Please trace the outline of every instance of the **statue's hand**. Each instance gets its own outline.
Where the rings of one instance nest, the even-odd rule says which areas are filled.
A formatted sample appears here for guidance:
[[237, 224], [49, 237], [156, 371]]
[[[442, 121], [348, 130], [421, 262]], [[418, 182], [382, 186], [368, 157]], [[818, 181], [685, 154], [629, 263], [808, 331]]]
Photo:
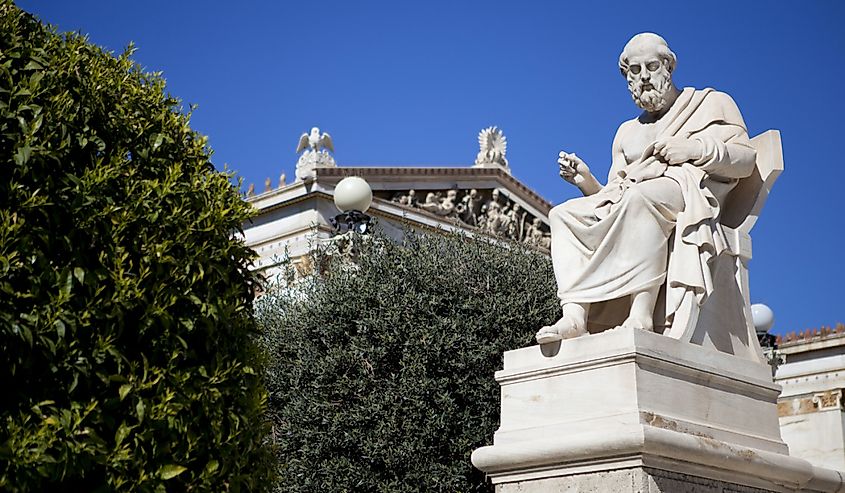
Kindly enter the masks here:
[[562, 151], [559, 154], [558, 162], [560, 170], [559, 175], [573, 185], [579, 186], [589, 179], [592, 175], [589, 168], [586, 163], [573, 153], [570, 154]]
[[704, 150], [704, 146], [699, 140], [680, 137], [667, 137], [658, 139], [654, 144], [654, 156], [661, 161], [671, 165], [678, 165], [687, 162], [697, 161], [703, 157]]

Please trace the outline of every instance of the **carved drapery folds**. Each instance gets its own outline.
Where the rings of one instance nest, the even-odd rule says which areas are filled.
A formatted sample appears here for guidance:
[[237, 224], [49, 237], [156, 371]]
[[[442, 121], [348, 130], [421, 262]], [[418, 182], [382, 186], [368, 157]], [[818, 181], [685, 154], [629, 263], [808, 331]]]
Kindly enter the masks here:
[[445, 217], [477, 229], [489, 235], [526, 243], [539, 248], [548, 249], [550, 245], [550, 237], [548, 228], [541, 218], [535, 216], [527, 211], [519, 204], [508, 198], [497, 189], [487, 190], [473, 189], [463, 190], [455, 189], [422, 191], [413, 189], [394, 193], [390, 198], [394, 202], [410, 207], [421, 209], [438, 216]]

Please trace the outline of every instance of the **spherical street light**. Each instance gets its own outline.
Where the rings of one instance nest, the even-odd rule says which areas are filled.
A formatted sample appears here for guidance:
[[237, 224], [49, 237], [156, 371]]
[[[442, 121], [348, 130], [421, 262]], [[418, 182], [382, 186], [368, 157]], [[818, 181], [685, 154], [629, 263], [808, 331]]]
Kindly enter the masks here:
[[753, 304], [751, 307], [751, 314], [757, 337], [764, 354], [769, 364], [772, 368], [772, 375], [774, 376], [779, 365], [784, 361], [782, 357], [777, 354], [777, 336], [768, 332], [772, 327], [774, 323], [774, 313], [769, 307], [763, 304]]
[[774, 313], [769, 307], [763, 304], [753, 304], [751, 306], [752, 318], [755, 329], [758, 334], [765, 334], [771, 329], [774, 323]]
[[369, 233], [372, 227], [372, 218], [364, 213], [369, 209], [373, 197], [371, 187], [364, 179], [354, 176], [343, 178], [336, 186], [334, 192], [334, 204], [341, 213], [331, 220], [338, 234], [344, 230], [365, 234]]
[[368, 209], [372, 201], [372, 191], [368, 183], [362, 178], [355, 176], [351, 176], [345, 178], [339, 182], [335, 188], [334, 197], [334, 202], [337, 208], [341, 212], [346, 212], [355, 211], [363, 213]]

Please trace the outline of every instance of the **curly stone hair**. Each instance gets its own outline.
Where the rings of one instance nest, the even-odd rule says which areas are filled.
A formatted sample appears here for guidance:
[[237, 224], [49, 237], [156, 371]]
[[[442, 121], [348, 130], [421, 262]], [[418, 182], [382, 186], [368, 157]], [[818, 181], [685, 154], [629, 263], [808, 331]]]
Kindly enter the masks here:
[[619, 67], [623, 77], [627, 75], [628, 65], [629, 67], [628, 59], [632, 48], [643, 44], [650, 44], [662, 61], [668, 65], [668, 69], [670, 73], [674, 71], [677, 61], [676, 55], [670, 49], [666, 40], [657, 34], [647, 32], [638, 34], [631, 38], [625, 46], [619, 58]]

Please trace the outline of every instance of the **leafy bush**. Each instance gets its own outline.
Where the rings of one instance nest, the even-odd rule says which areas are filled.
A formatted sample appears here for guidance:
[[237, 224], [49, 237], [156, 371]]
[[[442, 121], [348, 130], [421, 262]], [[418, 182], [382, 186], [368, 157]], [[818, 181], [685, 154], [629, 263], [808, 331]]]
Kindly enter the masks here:
[[271, 360], [269, 374], [270, 406], [282, 480], [277, 491], [434, 492], [489, 491], [483, 474], [471, 466], [470, 455], [475, 448], [490, 443], [499, 419], [499, 388], [493, 377], [504, 351], [529, 345], [537, 328], [560, 315], [550, 258], [517, 245], [501, 246], [456, 235], [411, 235], [402, 246], [379, 238], [362, 246], [357, 267], [318, 253], [313, 260], [320, 274], [287, 288], [271, 291], [257, 302], [256, 313]]
[[233, 236], [250, 211], [226, 176], [214, 171], [205, 138], [191, 130], [177, 100], [164, 94], [164, 81], [159, 75], [143, 73], [126, 52], [117, 59], [74, 33], [62, 36], [4, 0], [0, 4], [0, 346], [4, 360], [0, 368], [0, 491], [266, 491], [272, 463], [263, 416], [265, 400], [257, 349], [250, 339], [256, 328], [251, 306], [255, 279], [247, 269], [252, 253]]

